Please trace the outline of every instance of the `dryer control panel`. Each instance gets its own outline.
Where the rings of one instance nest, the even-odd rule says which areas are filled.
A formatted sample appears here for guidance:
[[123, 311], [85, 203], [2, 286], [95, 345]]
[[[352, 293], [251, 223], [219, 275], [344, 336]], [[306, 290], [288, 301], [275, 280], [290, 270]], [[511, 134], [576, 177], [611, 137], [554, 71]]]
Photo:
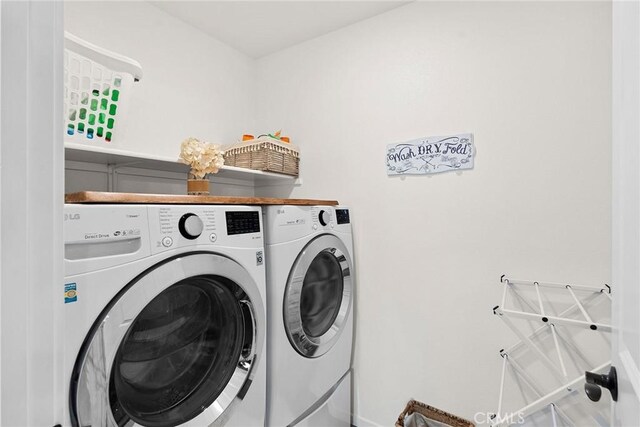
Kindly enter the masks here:
[[265, 242], [269, 245], [292, 241], [316, 234], [327, 233], [351, 233], [350, 210], [343, 206], [313, 206], [275, 205], [273, 206], [264, 206], [263, 210], [265, 219], [264, 223], [265, 231]]
[[336, 218], [337, 224], [348, 224], [350, 223], [349, 210], [347, 209], [336, 209]]

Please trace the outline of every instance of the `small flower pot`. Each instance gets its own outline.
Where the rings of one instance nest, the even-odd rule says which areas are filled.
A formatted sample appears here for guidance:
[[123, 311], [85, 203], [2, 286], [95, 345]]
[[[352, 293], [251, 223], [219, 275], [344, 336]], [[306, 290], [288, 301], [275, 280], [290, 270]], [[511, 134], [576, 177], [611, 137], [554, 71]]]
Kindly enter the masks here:
[[193, 175], [189, 174], [187, 181], [187, 195], [209, 195], [209, 187], [210, 183], [208, 179], [205, 178], [201, 179], [195, 178]]

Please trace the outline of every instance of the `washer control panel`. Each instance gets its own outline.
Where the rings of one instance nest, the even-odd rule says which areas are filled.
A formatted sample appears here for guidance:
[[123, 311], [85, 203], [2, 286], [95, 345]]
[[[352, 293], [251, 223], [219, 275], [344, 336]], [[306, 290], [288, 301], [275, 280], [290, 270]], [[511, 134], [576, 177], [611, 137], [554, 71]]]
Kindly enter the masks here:
[[156, 253], [188, 246], [213, 244], [234, 247], [261, 247], [263, 243], [261, 220], [261, 211], [260, 207], [228, 206], [169, 205], [149, 205], [149, 221], [150, 241], [152, 252]]
[[171, 237], [167, 236], [161, 240], [162, 245], [165, 247], [171, 247], [173, 244], [173, 240]]
[[229, 211], [225, 212], [226, 218], [227, 234], [230, 235], [252, 233], [260, 232], [260, 214], [256, 211]]
[[182, 236], [190, 240], [197, 239], [201, 235], [204, 228], [204, 224], [202, 220], [196, 214], [192, 213], [185, 213], [180, 219], [178, 223], [179, 230]]

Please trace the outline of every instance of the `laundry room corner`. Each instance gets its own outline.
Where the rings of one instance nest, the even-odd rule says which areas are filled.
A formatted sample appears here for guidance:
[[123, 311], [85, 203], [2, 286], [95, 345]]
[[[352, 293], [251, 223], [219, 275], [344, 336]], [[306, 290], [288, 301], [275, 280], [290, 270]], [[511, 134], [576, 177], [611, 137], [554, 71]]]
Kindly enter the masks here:
[[24, 0], [0, 2], [0, 426], [83, 427], [415, 427], [422, 420], [452, 427], [640, 426], [640, 325], [637, 313], [640, 239], [640, 148], [640, 0], [516, 1], [383, 0], [337, 1]]
[[[65, 1], [65, 31], [90, 43], [135, 59], [142, 67], [145, 76], [136, 83], [131, 95], [126, 134], [117, 146], [133, 155], [158, 157], [176, 162], [180, 153], [179, 142], [188, 137], [200, 137], [219, 144], [228, 144], [248, 129], [253, 129], [256, 104], [252, 101], [255, 90], [255, 69], [252, 58], [208, 35], [161, 9], [157, 3], [142, 1], [117, 2], [99, 1]], [[184, 192], [184, 175], [174, 171], [141, 169], [134, 158], [110, 168], [90, 162], [67, 159], [65, 182], [66, 192], [90, 190], [180, 194]], [[251, 196], [255, 194], [253, 186], [241, 180], [221, 178], [214, 174], [211, 179], [216, 186], [216, 194], [242, 196]]]
[[[153, 152], [159, 155], [177, 157], [176, 142], [188, 136], [209, 135], [213, 141], [232, 141], [245, 130], [253, 128], [254, 105], [251, 101], [254, 90], [254, 66], [251, 58], [193, 27], [149, 2], [70, 1], [65, 3], [65, 30], [100, 47], [137, 59], [146, 73], [134, 89], [128, 124], [126, 145], [130, 151]], [[160, 126], [157, 120], [170, 119], [172, 126]]]
[[[258, 60], [259, 100], [258, 125], [277, 122], [305, 140], [304, 185], [293, 190], [292, 196], [331, 195], [349, 201], [354, 219], [355, 262], [357, 266], [354, 423], [360, 427], [389, 425], [412, 397], [471, 419], [496, 410], [501, 360], [497, 352], [515, 338], [492, 314], [491, 308], [501, 301], [500, 275], [505, 274], [581, 283], [610, 283], [611, 159], [608, 145], [611, 129], [611, 4], [606, 2], [557, 3], [553, 2], [415, 2]], [[474, 169], [431, 176], [388, 177], [384, 165], [385, 146], [431, 135], [447, 135], [471, 131], [477, 151]]]

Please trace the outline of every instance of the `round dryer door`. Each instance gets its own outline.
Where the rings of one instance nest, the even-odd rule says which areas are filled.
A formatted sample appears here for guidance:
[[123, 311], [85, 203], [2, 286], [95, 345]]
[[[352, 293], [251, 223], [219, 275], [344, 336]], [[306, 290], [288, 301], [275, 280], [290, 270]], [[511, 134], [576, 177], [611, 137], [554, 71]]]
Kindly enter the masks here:
[[212, 254], [196, 254], [172, 259], [148, 271], [124, 288], [104, 311], [93, 327], [76, 362], [70, 392], [72, 421], [74, 425], [113, 426], [141, 425], [154, 427], [177, 426], [188, 421], [205, 426], [211, 425], [237, 400], [243, 397], [253, 375], [252, 369], [257, 361], [256, 347], [264, 340], [262, 323], [256, 325], [256, 319], [263, 319], [262, 302], [255, 283], [240, 265], [224, 257]]
[[311, 241], [299, 254], [291, 271], [284, 295], [284, 316], [286, 332], [293, 347], [302, 355], [309, 358], [318, 357], [328, 352], [338, 339], [342, 331], [351, 306], [352, 289], [351, 261], [347, 249], [340, 239], [332, 235], [322, 235]]

